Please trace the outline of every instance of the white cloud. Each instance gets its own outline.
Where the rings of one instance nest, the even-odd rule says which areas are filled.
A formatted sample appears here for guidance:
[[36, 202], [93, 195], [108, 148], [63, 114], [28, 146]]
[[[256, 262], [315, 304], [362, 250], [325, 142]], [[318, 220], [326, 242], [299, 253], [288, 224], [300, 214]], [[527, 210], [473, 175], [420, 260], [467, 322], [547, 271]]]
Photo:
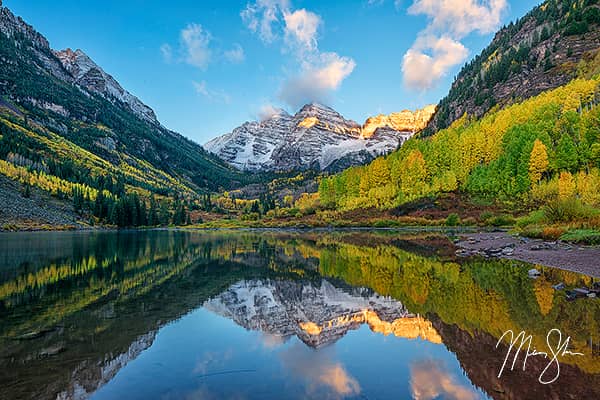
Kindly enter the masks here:
[[336, 91], [344, 80], [352, 73], [356, 65], [353, 59], [346, 57], [342, 57], [335, 53], [320, 53], [317, 60], [305, 62], [299, 74], [286, 80], [280, 89], [279, 94], [279, 98], [286, 103], [294, 108], [296, 108], [306, 103], [313, 102], [328, 103], [332, 92]]
[[280, 352], [279, 355], [281, 359], [283, 367], [296, 377], [303, 379], [306, 383], [306, 392], [303, 397], [310, 398], [329, 398], [356, 397], [361, 394], [361, 388], [359, 382], [348, 372], [343, 364], [335, 359], [335, 353], [330, 348], [324, 348], [317, 352], [297, 343]]
[[430, 21], [429, 30], [441, 32], [446, 32], [454, 38], [459, 39], [474, 31], [478, 31], [482, 34], [492, 33], [497, 29], [501, 21], [502, 14], [507, 8], [507, 0], [442, 0], [415, 0], [408, 10], [409, 13], [415, 15], [425, 15], [429, 17]]
[[160, 49], [163, 59], [166, 63], [171, 63], [173, 58], [172, 51], [172, 49], [170, 45], [165, 43], [166, 44], [161, 45]]
[[282, 110], [281, 109], [276, 107], [271, 104], [266, 104], [262, 106], [261, 106], [258, 112], [258, 117], [260, 121], [264, 121], [282, 112]]
[[229, 50], [224, 52], [223, 54], [226, 60], [233, 63], [240, 63], [244, 61], [245, 59], [245, 54], [244, 50], [240, 44], [236, 43], [237, 44], [234, 44], [233, 48]]
[[477, 393], [471, 388], [458, 382], [455, 378], [446, 371], [440, 368], [439, 362], [429, 361], [422, 361], [411, 366], [411, 377], [410, 381], [412, 396], [415, 400], [430, 400], [442, 398], [452, 400], [474, 400], [478, 398]]
[[289, 0], [258, 0], [254, 3], [248, 3], [247, 7], [240, 13], [242, 19], [248, 28], [252, 31], [259, 34], [260, 37], [264, 42], [269, 43], [273, 42], [278, 36], [277, 34], [273, 32], [273, 24], [279, 22], [279, 14], [283, 11], [289, 9]]
[[[211, 33], [205, 29], [200, 24], [192, 23], [180, 31], [180, 37], [178, 55], [176, 62], [183, 62], [201, 69], [205, 70], [214, 59], [227, 61], [233, 63], [242, 63], [245, 59], [245, 51], [239, 43], [235, 43], [231, 49], [227, 50], [216, 49], [211, 47], [212, 37]], [[173, 50], [170, 44], [166, 43], [159, 47], [165, 63], [170, 63], [174, 61]]]
[[191, 65], [202, 69], [206, 69], [211, 59], [211, 52], [209, 45], [212, 38], [210, 33], [204, 29], [201, 25], [192, 23], [182, 30], [180, 34], [180, 39], [184, 56], [185, 62]]
[[459, 42], [447, 37], [438, 38], [434, 36], [425, 36], [418, 39], [410, 50], [406, 52], [403, 58], [402, 70], [405, 84], [408, 87], [414, 89], [429, 89], [440, 79], [445, 76], [450, 69], [454, 66], [463, 63], [466, 59], [468, 55], [468, 51], [466, 47]]
[[315, 51], [317, 48], [317, 31], [322, 22], [320, 16], [304, 9], [300, 9], [293, 12], [284, 12], [285, 30], [285, 37], [286, 41], [291, 48], [296, 48], [300, 51]]
[[468, 49], [459, 41], [473, 32], [487, 34], [495, 31], [500, 25], [503, 12], [508, 8], [507, 0], [415, 0], [408, 10], [411, 15], [426, 15], [429, 20], [428, 26], [420, 32], [415, 42], [403, 57], [402, 71], [405, 85], [411, 88], [423, 90], [431, 88], [455, 66], [464, 62], [468, 55]]
[[[385, 1], [387, 0], [367, 0], [367, 6], [371, 6], [375, 7], [376, 6], [380, 6], [387, 2]], [[394, 5], [396, 8], [400, 8], [402, 6], [403, 0], [394, 0]]]
[[306, 9], [293, 10], [288, 0], [258, 0], [254, 3], [248, 4], [241, 14], [242, 18], [250, 30], [258, 34], [262, 41], [269, 43], [283, 36], [282, 53], [292, 55], [294, 65], [298, 65], [283, 83], [279, 90], [278, 97], [290, 106], [295, 108], [307, 102], [326, 102], [334, 91], [338, 90], [342, 83], [353, 71], [356, 65], [353, 59], [341, 56], [334, 52], [321, 52], [318, 45], [318, 32], [323, 22], [320, 16]]
[[231, 98], [226, 92], [222, 91], [218, 91], [210, 90], [207, 86], [206, 81], [197, 82], [193, 80], [192, 84], [196, 92], [201, 95], [208, 99], [209, 101], [213, 102], [229, 104], [231, 103]]

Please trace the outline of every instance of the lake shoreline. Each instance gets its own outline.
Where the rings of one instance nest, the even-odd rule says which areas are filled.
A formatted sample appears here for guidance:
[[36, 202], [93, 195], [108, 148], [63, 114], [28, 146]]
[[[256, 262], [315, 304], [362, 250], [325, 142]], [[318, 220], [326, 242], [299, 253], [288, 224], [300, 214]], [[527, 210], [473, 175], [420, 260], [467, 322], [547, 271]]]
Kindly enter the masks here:
[[588, 275], [600, 279], [600, 246], [583, 246], [560, 241], [546, 241], [539, 239], [532, 239], [512, 235], [504, 231], [496, 232], [483, 232], [460, 234], [460, 241], [454, 242], [457, 249], [456, 254], [461, 257], [479, 256], [501, 258], [523, 261], [528, 263], [561, 269]]
[[96, 226], [78, 227], [59, 227], [55, 228], [47, 226], [41, 229], [32, 229], [0, 230], [1, 234], [25, 232], [98, 232], [120, 230], [124, 231], [137, 230], [180, 230], [203, 231], [235, 231], [294, 232], [362, 232], [367, 231], [413, 233], [432, 233], [445, 235], [451, 238], [458, 238], [453, 241], [455, 254], [459, 257], [464, 257], [480, 256], [488, 258], [504, 258], [581, 273], [600, 278], [600, 266], [597, 262], [600, 258], [600, 246], [584, 246], [561, 241], [545, 241], [541, 239], [533, 239], [511, 234], [506, 230], [493, 227], [445, 226], [420, 226], [386, 227], [359, 226], [347, 227], [330, 226], [322, 227], [296, 226], [270, 227], [198, 227], [194, 226], [172, 227], [145, 227], [125, 229], [117, 229], [113, 227]]

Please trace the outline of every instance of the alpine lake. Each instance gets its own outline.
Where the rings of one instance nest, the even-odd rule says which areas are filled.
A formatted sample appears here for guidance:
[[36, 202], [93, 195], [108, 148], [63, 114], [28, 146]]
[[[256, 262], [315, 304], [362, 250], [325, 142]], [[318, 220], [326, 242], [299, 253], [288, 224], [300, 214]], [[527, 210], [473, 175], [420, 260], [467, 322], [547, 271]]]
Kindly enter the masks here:
[[[461, 399], [600, 399], [600, 299], [584, 297], [573, 300], [552, 286], [563, 283], [566, 288], [593, 287], [595, 278], [572, 272], [510, 260], [456, 257], [448, 235], [430, 232], [374, 231], [251, 231], [146, 230], [129, 231], [10, 233], [0, 234], [0, 399]], [[524, 333], [511, 348], [510, 334]], [[527, 272], [534, 267], [542, 274], [532, 279]]]

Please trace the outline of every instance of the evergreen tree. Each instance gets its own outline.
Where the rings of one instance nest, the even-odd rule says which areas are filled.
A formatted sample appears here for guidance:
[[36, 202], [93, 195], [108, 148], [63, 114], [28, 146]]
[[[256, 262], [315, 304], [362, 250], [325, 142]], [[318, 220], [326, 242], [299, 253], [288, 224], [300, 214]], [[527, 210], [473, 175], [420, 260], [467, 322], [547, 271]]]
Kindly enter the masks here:
[[102, 190], [100, 190], [97, 195], [96, 198], [94, 206], [94, 215], [100, 219], [100, 220], [104, 219], [107, 215], [106, 214], [106, 199], [104, 194]]
[[172, 223], [177, 226], [180, 226], [185, 224], [186, 223], [187, 215], [186, 211], [185, 206], [182, 202], [178, 201], [175, 204], [175, 211], [173, 215]]
[[151, 197], [150, 202], [150, 207], [148, 215], [148, 225], [151, 226], [155, 226], [159, 225], [159, 222], [158, 213], [156, 201], [154, 197]]
[[170, 221], [170, 214], [167, 202], [166, 201], [162, 201], [160, 206], [159, 219], [159, 225], [168, 225]]
[[257, 201], [253, 201], [250, 209], [250, 213], [256, 213], [260, 215], [260, 209], [259, 202]]
[[73, 204], [75, 211], [79, 213], [82, 212], [84, 203], [84, 196], [82, 190], [78, 187], [77, 186], [73, 188]]

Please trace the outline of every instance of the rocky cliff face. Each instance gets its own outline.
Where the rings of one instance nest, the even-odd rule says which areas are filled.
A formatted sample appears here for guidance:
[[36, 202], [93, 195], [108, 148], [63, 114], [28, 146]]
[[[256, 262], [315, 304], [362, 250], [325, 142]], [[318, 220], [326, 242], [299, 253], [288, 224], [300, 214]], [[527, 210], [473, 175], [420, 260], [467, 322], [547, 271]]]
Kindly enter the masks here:
[[600, 47], [600, 5], [596, 1], [578, 0], [547, 0], [515, 23], [511, 23], [496, 34], [491, 44], [479, 55], [464, 67], [455, 80], [448, 95], [440, 103], [436, 113], [423, 133], [428, 135], [446, 127], [466, 113], [472, 116], [480, 117], [496, 105], [503, 106], [537, 95], [542, 92], [566, 84], [576, 76], [579, 62], [585, 59], [593, 57]]
[[230, 133], [214, 139], [205, 144], [205, 148], [239, 169], [254, 171], [264, 170], [281, 171], [312, 169], [334, 171], [338, 171], [353, 165], [361, 165], [380, 155], [386, 154], [394, 150], [425, 125], [423, 121], [431, 116], [433, 106], [415, 113], [406, 111], [388, 116], [380, 116], [369, 120], [362, 126], [353, 121], [348, 120], [331, 108], [318, 104], [307, 104], [293, 116], [282, 110], [264, 121], [248, 122]]
[[404, 110], [400, 112], [387, 115], [379, 115], [368, 118], [362, 128], [362, 136], [368, 138], [374, 135], [378, 129], [387, 128], [401, 132], [419, 132], [425, 128], [436, 110], [436, 105], [429, 105], [421, 109], [414, 112], [408, 110]]
[[73, 78], [75, 83], [112, 101], [119, 101], [127, 105], [135, 115], [151, 123], [158, 124], [156, 116], [152, 109], [130, 93], [123, 89], [120, 84], [93, 61], [80, 49], [74, 51], [70, 49], [53, 52], [61, 62], [63, 66]]
[[362, 324], [367, 324], [373, 332], [412, 339], [419, 338], [441, 344], [441, 339], [430, 322], [420, 317], [413, 315], [399, 302], [390, 298], [381, 296], [366, 288], [354, 288], [346, 292], [323, 279], [319, 285], [306, 282], [288, 281], [252, 280], [238, 282], [221, 294], [205, 302], [204, 307], [209, 310], [232, 320], [247, 329], [260, 331], [285, 339], [295, 335], [307, 345], [316, 348], [333, 343], [342, 337], [350, 330], [358, 329]]

